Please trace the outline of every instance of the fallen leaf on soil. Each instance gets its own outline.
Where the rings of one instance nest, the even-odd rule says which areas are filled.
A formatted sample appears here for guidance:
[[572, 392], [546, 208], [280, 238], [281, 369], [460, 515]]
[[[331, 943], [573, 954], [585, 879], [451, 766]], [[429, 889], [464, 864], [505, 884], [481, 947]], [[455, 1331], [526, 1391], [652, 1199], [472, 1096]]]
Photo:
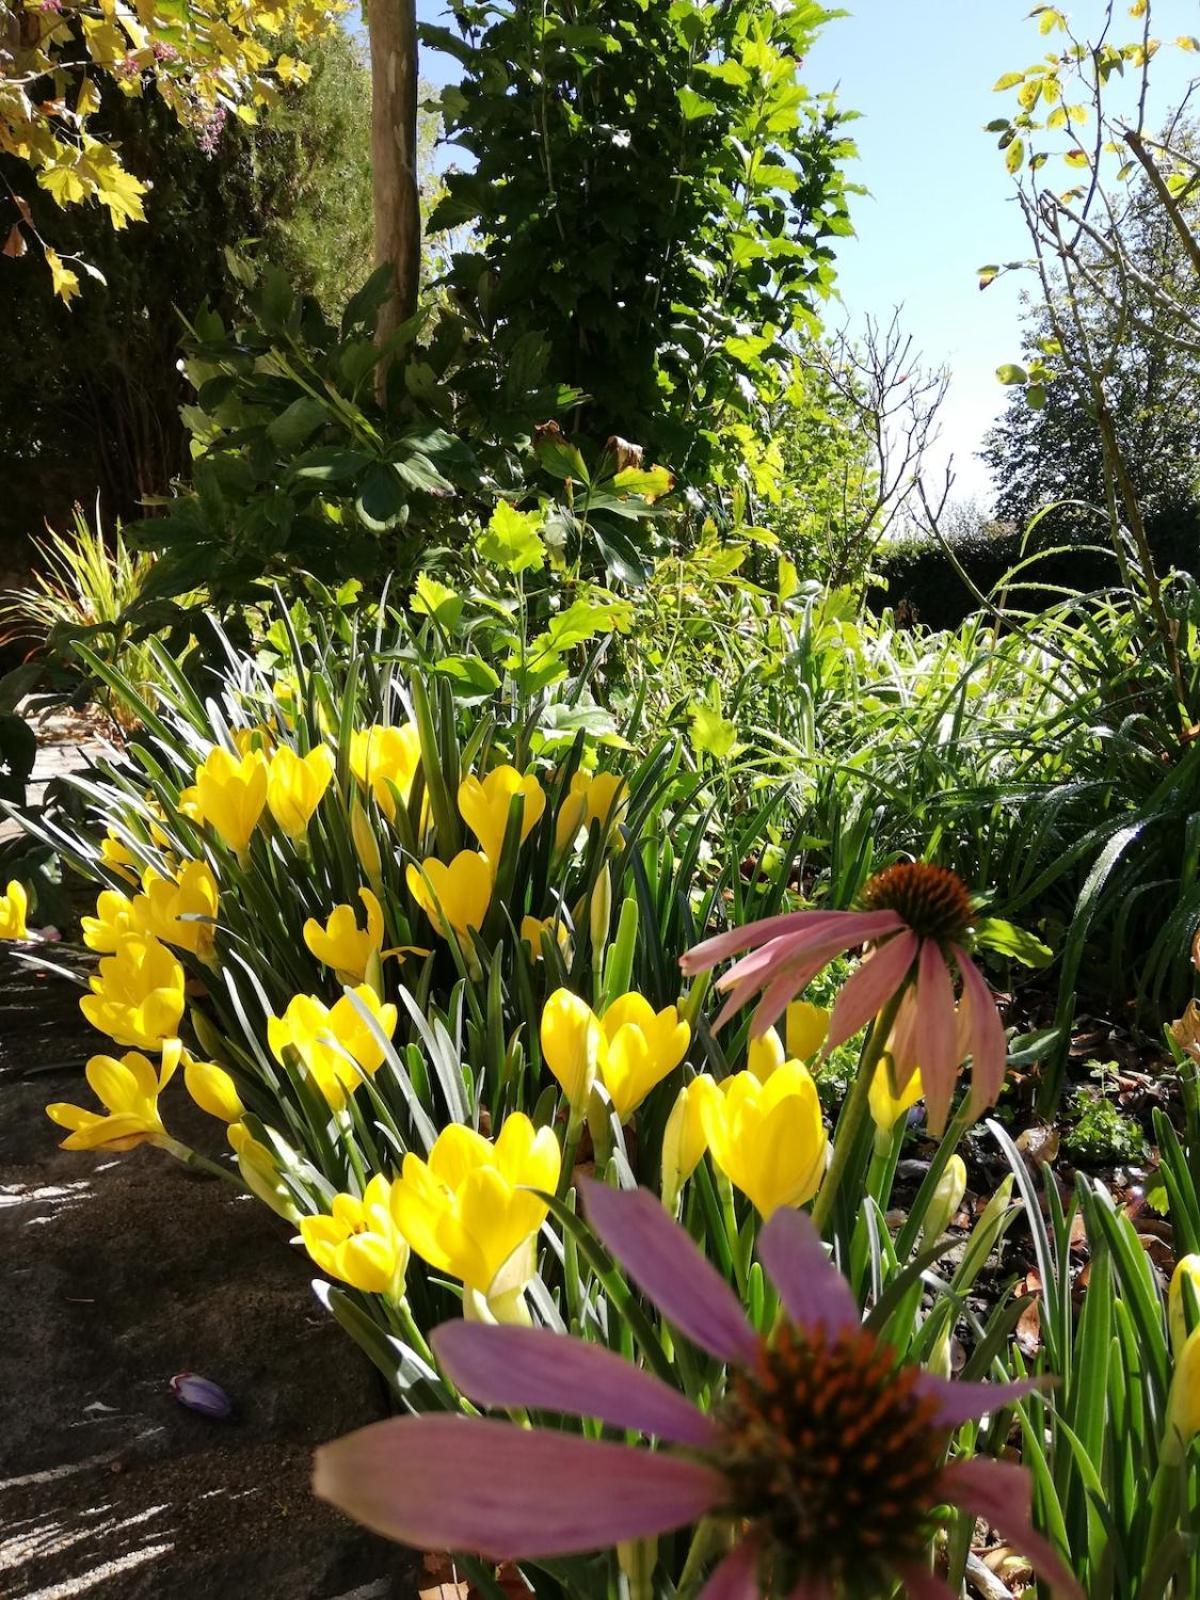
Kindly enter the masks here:
[[1017, 1146], [1030, 1162], [1040, 1164], [1051, 1164], [1059, 1153], [1060, 1137], [1056, 1129], [1049, 1126], [1030, 1126], [1020, 1134], [1016, 1142]]

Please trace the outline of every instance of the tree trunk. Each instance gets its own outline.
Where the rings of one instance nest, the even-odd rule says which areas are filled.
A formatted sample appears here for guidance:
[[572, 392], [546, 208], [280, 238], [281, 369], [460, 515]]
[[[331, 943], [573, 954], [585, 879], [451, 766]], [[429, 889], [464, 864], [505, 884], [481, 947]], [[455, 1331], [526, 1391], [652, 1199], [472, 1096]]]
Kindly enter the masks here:
[[380, 342], [417, 311], [420, 258], [420, 215], [416, 164], [418, 71], [415, 0], [369, 0], [367, 15], [372, 77], [372, 148], [376, 265], [390, 264], [394, 271], [395, 291], [380, 313], [378, 332]]

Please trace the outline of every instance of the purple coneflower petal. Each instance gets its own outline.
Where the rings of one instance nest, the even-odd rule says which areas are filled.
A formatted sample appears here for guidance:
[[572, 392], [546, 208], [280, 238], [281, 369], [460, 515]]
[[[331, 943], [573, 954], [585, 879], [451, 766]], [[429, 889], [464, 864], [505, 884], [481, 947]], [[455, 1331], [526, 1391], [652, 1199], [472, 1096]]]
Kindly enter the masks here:
[[760, 991], [763, 997], [753, 1016], [752, 1034], [759, 1037], [785, 1009], [787, 1005], [840, 950], [839, 945], [798, 962], [787, 961], [775, 972], [761, 976], [753, 975], [735, 986], [726, 1000], [713, 1026], [715, 1032]]
[[653, 1536], [698, 1520], [728, 1493], [723, 1477], [708, 1466], [677, 1456], [545, 1430], [527, 1430], [496, 1420], [435, 1414], [393, 1419], [366, 1427], [320, 1448], [315, 1457], [314, 1492], [381, 1535], [423, 1550], [465, 1550], [497, 1560], [547, 1557], [602, 1549], [624, 1540]]
[[958, 1054], [957, 1024], [953, 987], [944, 958], [936, 941], [926, 938], [921, 944], [918, 965], [916, 1009], [913, 1027], [912, 1045], [921, 1074], [930, 1132], [939, 1136], [944, 1128], [952, 1100], [961, 1058]]
[[997, 1412], [1044, 1386], [1048, 1380], [1036, 1377], [1003, 1384], [962, 1382], [943, 1379], [931, 1373], [923, 1373], [916, 1386], [923, 1394], [938, 1399], [938, 1409], [931, 1421], [938, 1427], [956, 1427], [964, 1422]]
[[758, 1573], [761, 1547], [756, 1539], [748, 1538], [740, 1543], [721, 1560], [708, 1579], [700, 1593], [699, 1600], [758, 1600], [760, 1589]]
[[791, 1321], [801, 1330], [811, 1334], [822, 1330], [832, 1339], [845, 1328], [857, 1328], [862, 1320], [847, 1282], [826, 1255], [816, 1228], [808, 1214], [781, 1207], [772, 1214], [760, 1233], [757, 1249], [760, 1260], [777, 1291]]
[[903, 1582], [906, 1594], [913, 1600], [958, 1600], [956, 1593], [947, 1584], [927, 1570], [914, 1565], [908, 1565], [898, 1570]]
[[586, 1179], [581, 1183], [587, 1221], [602, 1243], [642, 1291], [677, 1328], [702, 1349], [730, 1364], [752, 1361], [757, 1348], [757, 1338], [746, 1319], [739, 1299], [681, 1226], [674, 1222], [649, 1190], [619, 1191]]
[[915, 1045], [917, 1010], [916, 994], [910, 986], [902, 998], [893, 1027], [889, 1046], [893, 1061], [897, 1090], [901, 1093], [920, 1064]]
[[645, 1435], [701, 1448], [712, 1444], [716, 1426], [677, 1391], [608, 1349], [544, 1329], [452, 1321], [439, 1326], [430, 1339], [443, 1370], [470, 1399], [482, 1405], [547, 1409], [575, 1416], [597, 1418], [614, 1426], [635, 1429]]
[[845, 913], [803, 911], [781, 914], [737, 927], [703, 941], [680, 956], [680, 967], [687, 977], [711, 968], [728, 957], [782, 935], [802, 932], [815, 922]]
[[877, 1015], [903, 982], [917, 954], [918, 938], [910, 931], [904, 931], [872, 953], [840, 990], [831, 1015], [829, 1030], [824, 1050], [827, 1054], [858, 1032], [866, 1022]]
[[972, 1064], [972, 1092], [979, 1109], [996, 1103], [1003, 1086], [1007, 1059], [1007, 1041], [994, 997], [976, 965], [957, 945], [953, 951], [963, 984], [963, 998], [967, 1007]]
[[1032, 1480], [1027, 1470], [1015, 1464], [977, 1457], [952, 1463], [941, 1474], [939, 1491], [947, 1502], [985, 1520], [1009, 1543], [1028, 1559], [1039, 1577], [1063, 1594], [1084, 1600], [1083, 1591], [1064, 1565], [1055, 1548], [1032, 1528]]

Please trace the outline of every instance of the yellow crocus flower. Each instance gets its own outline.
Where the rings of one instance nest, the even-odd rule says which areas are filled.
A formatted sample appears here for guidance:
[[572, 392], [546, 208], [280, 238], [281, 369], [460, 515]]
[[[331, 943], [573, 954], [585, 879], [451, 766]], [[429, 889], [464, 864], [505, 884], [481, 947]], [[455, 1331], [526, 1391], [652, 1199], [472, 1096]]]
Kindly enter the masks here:
[[600, 1059], [599, 1072], [620, 1122], [625, 1123], [648, 1093], [682, 1061], [690, 1040], [690, 1026], [680, 1019], [676, 1006], [669, 1006], [657, 1013], [642, 995], [631, 991], [616, 999], [604, 1012], [602, 1020], [607, 1046]]
[[1184, 1460], [1192, 1440], [1200, 1430], [1200, 1326], [1186, 1338], [1180, 1351], [1176, 1354], [1174, 1371], [1168, 1397], [1165, 1433], [1162, 1444], [1162, 1459], [1175, 1466]]
[[334, 762], [330, 750], [322, 744], [301, 758], [289, 745], [279, 746], [269, 761], [267, 772], [267, 805], [277, 825], [290, 840], [297, 841], [305, 838], [313, 815], [333, 776]]
[[919, 1069], [914, 1071], [903, 1088], [893, 1093], [891, 1068], [888, 1058], [884, 1057], [877, 1066], [869, 1088], [869, 1110], [880, 1134], [890, 1135], [896, 1123], [924, 1095]]
[[565, 1094], [575, 1120], [585, 1115], [592, 1088], [608, 1047], [607, 1034], [592, 1009], [583, 999], [564, 988], [558, 988], [546, 1001], [541, 1017], [540, 1040], [543, 1059]]
[[215, 747], [196, 771], [195, 805], [201, 819], [213, 828], [229, 848], [239, 855], [244, 855], [266, 804], [268, 778], [266, 761], [260, 751], [252, 751], [239, 759], [220, 747]]
[[523, 916], [520, 928], [520, 941], [530, 946], [531, 958], [535, 963], [543, 958], [542, 943], [543, 932], [548, 932], [555, 936], [560, 949], [567, 952], [570, 942], [570, 932], [563, 917], [552, 915], [542, 919], [531, 915]]
[[243, 727], [232, 730], [233, 741], [239, 755], [244, 756], [258, 750], [268, 755], [274, 743], [274, 734], [268, 726], [262, 723], [249, 727]]
[[122, 936], [115, 953], [99, 962], [99, 973], [90, 979], [91, 994], [79, 1001], [81, 1010], [88, 1021], [119, 1044], [154, 1051], [177, 1036], [185, 1002], [183, 968], [167, 947], [150, 935], [137, 933]]
[[24, 886], [15, 880], [10, 880], [4, 895], [0, 897], [0, 940], [13, 941], [25, 941], [28, 937], [27, 917], [28, 897]]
[[187, 1090], [192, 1099], [203, 1111], [227, 1123], [239, 1122], [244, 1114], [244, 1109], [232, 1076], [222, 1067], [214, 1063], [203, 1062], [188, 1058], [184, 1066], [184, 1079]]
[[506, 1119], [494, 1144], [470, 1128], [455, 1124], [441, 1131], [426, 1161], [411, 1153], [405, 1156], [401, 1176], [392, 1185], [391, 1209], [394, 1222], [416, 1252], [433, 1268], [461, 1279], [466, 1287], [492, 1302], [518, 1293], [536, 1269], [534, 1240], [549, 1208], [531, 1189], [553, 1193], [558, 1182], [562, 1155], [552, 1128], [536, 1129], [527, 1117], [516, 1112]]
[[145, 932], [145, 926], [135, 907], [135, 901], [120, 891], [104, 889], [97, 898], [95, 916], [82, 916], [80, 920], [85, 946], [104, 955], [114, 953], [124, 938], [131, 933]]
[[792, 1060], [775, 1070], [764, 1085], [751, 1071], [740, 1072], [717, 1085], [701, 1077], [691, 1087], [700, 1094], [699, 1112], [707, 1144], [716, 1166], [734, 1186], [746, 1195], [764, 1218], [782, 1206], [800, 1206], [815, 1194], [825, 1170], [828, 1143], [814, 1080], [802, 1063]]
[[336, 1194], [328, 1213], [305, 1217], [300, 1220], [299, 1232], [309, 1255], [320, 1269], [364, 1292], [383, 1294], [396, 1301], [403, 1297], [404, 1283], [410, 1251], [408, 1243], [397, 1228], [390, 1209], [392, 1184], [382, 1174], [371, 1177], [361, 1198], [344, 1193]]
[[184, 861], [173, 878], [167, 878], [151, 867], [142, 877], [142, 894], [133, 901], [133, 911], [142, 928], [164, 942], [189, 951], [205, 962], [212, 958], [215, 942], [215, 924], [219, 903], [218, 882], [205, 861]]
[[358, 928], [354, 907], [347, 904], [335, 906], [324, 927], [313, 917], [304, 923], [303, 936], [306, 947], [317, 960], [334, 969], [339, 981], [348, 986], [365, 982], [371, 962], [378, 962], [383, 947], [384, 927], [382, 908], [376, 896], [369, 889], [359, 888], [359, 897], [366, 910], [366, 927]]
[[117, 876], [132, 884], [137, 884], [136, 859], [124, 842], [110, 832], [105, 835], [100, 847], [100, 862]]
[[[268, 1043], [277, 1060], [286, 1065], [285, 1051], [291, 1047], [333, 1110], [338, 1110], [359, 1086], [364, 1075], [373, 1076], [383, 1062], [385, 1051], [349, 995], [345, 995], [330, 1009], [312, 995], [296, 995], [289, 1004], [283, 1017], [268, 1017]], [[364, 984], [352, 990], [388, 1039], [394, 1032], [398, 1016], [396, 1005], [381, 1003], [372, 986]]]
[[243, 1181], [251, 1192], [278, 1215], [291, 1222], [299, 1222], [299, 1215], [292, 1196], [282, 1179], [278, 1160], [270, 1148], [252, 1136], [243, 1122], [234, 1122], [227, 1128], [228, 1141], [235, 1154]]
[[806, 1001], [798, 1000], [789, 1004], [786, 1011], [785, 1020], [786, 1051], [788, 1058], [808, 1062], [816, 1055], [823, 1045], [827, 1036], [831, 1014], [827, 1009]]
[[556, 822], [555, 842], [557, 850], [561, 852], [573, 844], [581, 828], [589, 828], [593, 820], [599, 821], [603, 833], [620, 819], [626, 804], [624, 779], [613, 773], [593, 774], [580, 770], [573, 775], [568, 792], [563, 797]]
[[586, 788], [585, 799], [585, 826], [590, 827], [593, 821], [598, 822], [603, 832], [616, 825], [624, 814], [627, 804], [624, 779], [617, 773], [601, 772], [594, 775]]
[[56, 1124], [71, 1130], [61, 1146], [66, 1149], [126, 1151], [145, 1141], [168, 1147], [174, 1143], [166, 1133], [159, 1111], [158, 1098], [174, 1072], [179, 1059], [178, 1047], [163, 1052], [161, 1069], [156, 1070], [145, 1055], [132, 1051], [119, 1060], [102, 1054], [89, 1059], [84, 1070], [89, 1085], [105, 1109], [103, 1114], [67, 1103], [55, 1103], [46, 1107], [47, 1114]]
[[411, 793], [421, 757], [419, 733], [415, 723], [409, 722], [400, 727], [377, 725], [352, 733], [349, 752], [350, 769], [359, 784], [371, 792], [384, 815], [393, 822], [397, 811], [396, 790], [406, 805]]
[[766, 1082], [776, 1069], [784, 1064], [787, 1057], [783, 1044], [776, 1029], [768, 1028], [763, 1034], [751, 1037], [747, 1049], [747, 1069], [762, 1082]]
[[414, 862], [407, 866], [406, 879], [410, 893], [442, 937], [449, 938], [448, 925], [462, 941], [468, 941], [470, 932], [479, 929], [487, 913], [493, 886], [493, 873], [487, 857], [481, 853], [464, 850], [456, 855], [448, 865], [434, 858], [426, 859], [419, 868]]
[[[674, 1211], [684, 1183], [689, 1179], [705, 1152], [707, 1143], [699, 1106], [706, 1090], [697, 1089], [697, 1079], [680, 1090], [664, 1129], [661, 1156], [661, 1180], [663, 1201], [668, 1210]], [[704, 1075], [705, 1081], [711, 1083], [712, 1079]]]
[[1185, 1297], [1185, 1286], [1190, 1287], [1195, 1302], [1200, 1308], [1200, 1254], [1186, 1254], [1178, 1261], [1170, 1281], [1168, 1300], [1168, 1315], [1171, 1344], [1174, 1354], [1178, 1357], [1190, 1334]]
[[523, 802], [519, 838], [523, 843], [544, 812], [546, 800], [541, 784], [533, 774], [521, 775], [512, 765], [501, 765], [490, 772], [481, 780], [474, 776], [466, 777], [459, 786], [458, 801], [460, 813], [477, 837], [483, 853], [495, 865], [499, 860], [507, 825], [510, 805], [514, 797], [520, 796]]

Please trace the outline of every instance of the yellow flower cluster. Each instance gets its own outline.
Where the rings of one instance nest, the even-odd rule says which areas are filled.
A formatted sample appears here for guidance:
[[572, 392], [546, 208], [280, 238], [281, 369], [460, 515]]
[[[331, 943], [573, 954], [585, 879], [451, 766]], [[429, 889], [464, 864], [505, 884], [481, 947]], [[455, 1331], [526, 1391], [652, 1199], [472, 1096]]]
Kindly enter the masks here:
[[286, 1066], [291, 1052], [334, 1111], [341, 1109], [366, 1076], [373, 1076], [384, 1060], [385, 1050], [371, 1025], [372, 1021], [386, 1039], [394, 1034], [398, 1015], [396, 1005], [382, 1003], [372, 985], [362, 983], [328, 1008], [318, 997], [303, 994], [293, 997], [282, 1017], [273, 1016], [268, 1019], [268, 1044], [277, 1061]]
[[[815, 1084], [805, 1063], [788, 1053], [775, 1030], [750, 1041], [746, 1069], [717, 1082], [708, 1074], [697, 1075], [679, 1094], [665, 1128], [661, 1161], [664, 1204], [674, 1210], [681, 1190], [707, 1150], [718, 1173], [748, 1198], [764, 1219], [781, 1207], [802, 1205], [815, 1195], [826, 1169], [829, 1144]], [[789, 1020], [788, 1040], [816, 1054], [824, 1038], [828, 1019], [814, 1007]]]
[[150, 867], [141, 878], [141, 892], [132, 898], [116, 890], [103, 890], [97, 900], [95, 916], [81, 918], [85, 945], [102, 954], [116, 954], [128, 935], [146, 936], [188, 951], [206, 962], [212, 958], [219, 901], [218, 884], [210, 868], [203, 861], [193, 860], [182, 862], [171, 878]]
[[228, 848], [240, 857], [245, 854], [266, 810], [284, 835], [297, 844], [302, 842], [335, 771], [332, 753], [323, 744], [302, 757], [288, 745], [279, 745], [268, 758], [260, 742], [245, 741], [246, 748], [235, 755], [221, 747], [215, 747], [198, 767], [193, 788], [186, 792], [185, 810], [197, 821], [212, 828]]
[[506, 1119], [494, 1143], [468, 1127], [453, 1124], [441, 1131], [426, 1161], [411, 1153], [405, 1156], [400, 1176], [391, 1182], [379, 1174], [371, 1178], [361, 1196], [336, 1195], [328, 1213], [304, 1218], [299, 1225], [302, 1239], [316, 1265], [357, 1289], [401, 1298], [410, 1248], [435, 1270], [460, 1279], [464, 1286], [464, 1308], [468, 1315], [499, 1320], [520, 1320], [522, 1291], [536, 1270], [535, 1238], [549, 1207], [536, 1191], [553, 1193], [560, 1177], [561, 1154], [552, 1129], [536, 1129], [527, 1117], [517, 1112]]
[[631, 991], [615, 1000], [600, 1018], [580, 997], [561, 987], [550, 996], [543, 1010], [540, 1033], [543, 1058], [563, 1090], [576, 1121], [586, 1115], [594, 1084], [602, 1083], [622, 1124], [628, 1121], [647, 1094], [681, 1062], [689, 1045], [690, 1029], [673, 1005], [657, 1013], [644, 997]]

